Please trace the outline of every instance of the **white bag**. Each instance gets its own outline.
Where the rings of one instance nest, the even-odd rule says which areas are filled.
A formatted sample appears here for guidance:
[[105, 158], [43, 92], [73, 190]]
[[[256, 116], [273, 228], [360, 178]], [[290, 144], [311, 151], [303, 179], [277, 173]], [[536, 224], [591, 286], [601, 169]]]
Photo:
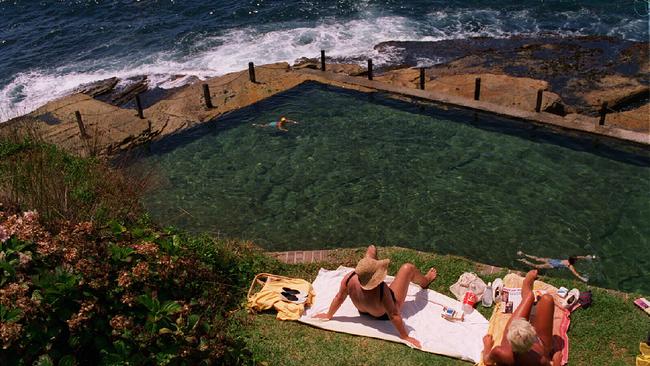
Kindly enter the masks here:
[[466, 292], [471, 289], [477, 297], [477, 301], [480, 301], [486, 288], [486, 285], [484, 281], [474, 273], [464, 272], [459, 278], [457, 282], [450, 286], [450, 290], [459, 301], [462, 301]]

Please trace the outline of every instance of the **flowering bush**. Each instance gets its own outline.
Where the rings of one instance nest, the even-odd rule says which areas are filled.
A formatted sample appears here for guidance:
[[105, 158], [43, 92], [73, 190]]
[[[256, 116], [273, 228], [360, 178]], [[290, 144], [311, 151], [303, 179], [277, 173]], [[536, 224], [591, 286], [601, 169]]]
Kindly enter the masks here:
[[[228, 313], [241, 302], [242, 283], [250, 278], [261, 257], [241, 255], [241, 249], [231, 250], [197, 241], [186, 240], [174, 232], [149, 229], [145, 225], [129, 229], [113, 221], [110, 230], [99, 230], [87, 222], [64, 224], [56, 234], [50, 233], [39, 224], [38, 215], [32, 211], [10, 216], [0, 214], [0, 364], [131, 364], [203, 364], [245, 362], [247, 358], [242, 346], [227, 333]], [[195, 253], [194, 248], [204, 248], [201, 253]]]

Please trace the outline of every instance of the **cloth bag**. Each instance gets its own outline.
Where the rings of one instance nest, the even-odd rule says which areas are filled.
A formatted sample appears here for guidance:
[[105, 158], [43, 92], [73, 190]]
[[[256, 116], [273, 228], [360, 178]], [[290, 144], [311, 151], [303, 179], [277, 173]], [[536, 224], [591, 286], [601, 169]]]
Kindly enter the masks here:
[[[254, 312], [267, 310], [273, 308], [277, 311], [277, 319], [284, 320], [296, 320], [300, 318], [304, 311], [306, 306], [311, 306], [315, 295], [311, 283], [303, 279], [286, 277], [282, 276], [265, 273], [260, 273], [254, 278], [249, 290], [247, 298], [247, 306], [249, 310]], [[285, 301], [281, 294], [283, 287], [299, 290], [302, 293], [307, 294], [305, 302], [298, 304]], [[254, 292], [258, 286], [262, 286], [258, 292]]]
[[483, 280], [474, 273], [466, 272], [459, 277], [457, 282], [450, 286], [450, 291], [459, 301], [463, 301], [466, 292], [471, 289], [477, 297], [477, 301], [481, 300], [487, 286]]

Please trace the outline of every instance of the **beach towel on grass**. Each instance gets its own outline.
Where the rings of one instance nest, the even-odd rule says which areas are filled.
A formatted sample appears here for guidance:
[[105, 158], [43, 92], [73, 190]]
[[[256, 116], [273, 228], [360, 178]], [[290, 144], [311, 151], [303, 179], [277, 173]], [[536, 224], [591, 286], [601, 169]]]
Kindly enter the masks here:
[[[482, 337], [487, 333], [488, 321], [477, 310], [467, 315], [464, 322], [451, 322], [441, 318], [442, 306], [431, 303], [429, 300], [461, 310], [461, 302], [431, 290], [423, 289], [411, 282], [402, 311], [403, 320], [410, 336], [420, 341], [423, 351], [444, 355], [472, 362], [478, 362], [482, 348]], [[369, 316], [361, 316], [348, 297], [331, 320], [327, 321], [310, 318], [316, 314], [328, 311], [330, 303], [338, 292], [342, 279], [354, 269], [346, 267], [341, 267], [333, 271], [321, 269], [312, 285], [316, 294], [314, 303], [298, 321], [317, 327], [338, 332], [383, 339], [395, 342], [406, 343], [400, 339], [397, 331], [391, 322], [386, 320], [377, 320]], [[395, 277], [388, 275], [385, 281], [390, 284]]]
[[[252, 311], [262, 311], [274, 308], [277, 312], [277, 319], [282, 320], [297, 320], [303, 314], [305, 307], [311, 305], [314, 294], [311, 284], [307, 280], [296, 278], [292, 278], [265, 273], [260, 273], [254, 278], [249, 290], [247, 298], [247, 306]], [[283, 301], [281, 294], [283, 287], [286, 287], [297, 290], [307, 295], [307, 300], [303, 303], [299, 304]], [[257, 286], [262, 286], [261, 290], [254, 292]]]
[[[563, 342], [562, 349], [562, 365], [567, 364], [569, 355], [569, 342], [567, 334], [570, 322], [569, 316], [571, 311], [564, 309], [561, 305], [560, 299], [557, 293], [557, 288], [542, 281], [535, 281], [533, 286], [534, 290], [541, 290], [552, 295], [556, 306], [555, 307], [553, 327], [553, 335], [561, 337]], [[502, 312], [502, 308], [505, 304], [502, 302], [495, 306], [490, 321], [488, 333], [493, 336], [495, 347], [501, 344], [505, 326], [512, 314]], [[504, 276], [504, 288], [522, 288], [524, 277], [512, 273]], [[481, 361], [480, 366], [486, 365]]]

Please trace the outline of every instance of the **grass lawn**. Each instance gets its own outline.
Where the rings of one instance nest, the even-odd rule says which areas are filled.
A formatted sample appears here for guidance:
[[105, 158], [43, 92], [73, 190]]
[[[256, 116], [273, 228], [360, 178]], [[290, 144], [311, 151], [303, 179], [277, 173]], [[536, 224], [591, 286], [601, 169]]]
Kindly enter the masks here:
[[[259, 364], [276, 365], [469, 365], [469, 363], [445, 357], [414, 350], [402, 344], [332, 332], [315, 328], [296, 322], [275, 320], [275, 313], [264, 313], [250, 316], [247, 324], [237, 330], [246, 342]], [[543, 280], [556, 286], [576, 287], [582, 290], [591, 289], [593, 293], [593, 305], [588, 309], [580, 309], [572, 314], [569, 333], [570, 349], [569, 365], [633, 365], [640, 341], [645, 339], [650, 329], [650, 318], [632, 304], [633, 295], [627, 300], [620, 296], [570, 280], [542, 277]], [[438, 278], [429, 288], [453, 297], [448, 289], [464, 271], [477, 271], [475, 264], [462, 258], [417, 252], [413, 250], [397, 248], [379, 248], [379, 258], [391, 258], [390, 274], [394, 274], [403, 262], [412, 262], [423, 271], [434, 265], [438, 270]], [[353, 267], [363, 254], [365, 249], [349, 249], [337, 251], [337, 263], [286, 265], [281, 266], [283, 274], [313, 281], [320, 267], [334, 269], [340, 264]], [[487, 282], [506, 274], [499, 273], [491, 276], [480, 276]], [[489, 319], [492, 309], [485, 309], [479, 306], [478, 310]]]

